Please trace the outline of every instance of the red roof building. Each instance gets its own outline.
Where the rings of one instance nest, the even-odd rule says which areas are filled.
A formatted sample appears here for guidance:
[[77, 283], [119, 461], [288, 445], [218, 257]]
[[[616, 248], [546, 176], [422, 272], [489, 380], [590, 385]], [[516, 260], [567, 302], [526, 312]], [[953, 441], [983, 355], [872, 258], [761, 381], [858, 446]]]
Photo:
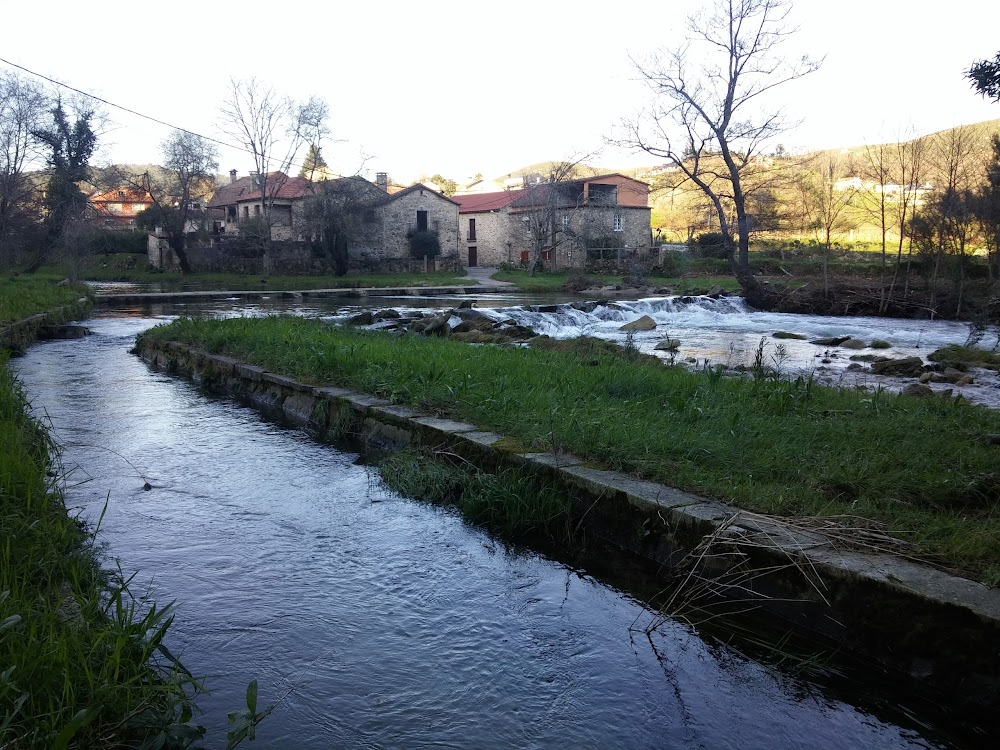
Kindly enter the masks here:
[[138, 213], [153, 205], [154, 201], [148, 192], [132, 188], [118, 188], [108, 191], [95, 193], [88, 197], [88, 202], [95, 211], [100, 221], [108, 228], [135, 231], [135, 218]]

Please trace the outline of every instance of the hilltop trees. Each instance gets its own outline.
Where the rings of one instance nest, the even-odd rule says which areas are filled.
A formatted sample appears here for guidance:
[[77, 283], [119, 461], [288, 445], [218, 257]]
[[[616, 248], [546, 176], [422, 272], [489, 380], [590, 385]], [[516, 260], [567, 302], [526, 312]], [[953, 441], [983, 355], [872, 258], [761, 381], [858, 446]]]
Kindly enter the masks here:
[[[778, 55], [780, 45], [793, 31], [785, 25], [791, 7], [787, 0], [713, 0], [710, 7], [689, 19], [687, 41], [676, 50], [666, 51], [635, 66], [655, 97], [650, 108], [625, 125], [628, 133], [622, 142], [663, 159], [681, 171], [685, 178], [696, 185], [712, 202], [737, 275], [743, 284], [753, 284], [749, 271], [749, 241], [751, 226], [743, 180], [767, 141], [788, 129], [780, 111], [765, 109], [761, 98], [773, 89], [817, 70], [819, 63], [804, 58], [790, 63]], [[736, 216], [735, 232], [728, 216], [726, 201], [731, 202]]]

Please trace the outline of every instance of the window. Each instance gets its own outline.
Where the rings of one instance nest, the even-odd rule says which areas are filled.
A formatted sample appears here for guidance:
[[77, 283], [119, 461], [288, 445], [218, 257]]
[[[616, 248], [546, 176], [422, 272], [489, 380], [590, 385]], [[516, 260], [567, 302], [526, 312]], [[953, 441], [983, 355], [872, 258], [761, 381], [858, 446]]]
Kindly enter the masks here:
[[428, 231], [428, 212], [425, 210], [419, 210], [416, 212], [417, 224], [417, 231]]
[[623, 231], [623, 214], [616, 212], [613, 216], [613, 228], [612, 226], [614, 232], [619, 232]]
[[562, 227], [564, 231], [569, 229], [570, 223], [570, 217], [568, 214], [562, 216]]
[[470, 241], [476, 241], [476, 221], [473, 217], [468, 220], [468, 235], [467, 239]]

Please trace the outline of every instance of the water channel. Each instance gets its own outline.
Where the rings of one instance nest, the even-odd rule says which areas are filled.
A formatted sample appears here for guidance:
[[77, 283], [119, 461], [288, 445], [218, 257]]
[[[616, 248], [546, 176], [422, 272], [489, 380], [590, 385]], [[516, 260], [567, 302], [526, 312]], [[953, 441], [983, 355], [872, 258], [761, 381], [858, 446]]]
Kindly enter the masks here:
[[[239, 709], [247, 681], [258, 678], [262, 705], [279, 704], [259, 728], [257, 746], [299, 748], [865, 748], [952, 747], [953, 733], [927, 723], [919, 706], [900, 705], [876, 684], [834, 687], [757, 660], [671, 621], [647, 635], [643, 629], [656, 618], [643, 604], [596, 579], [591, 572], [497, 540], [445, 509], [395, 495], [357, 457], [263, 420], [247, 407], [207, 398], [190, 384], [152, 371], [128, 351], [140, 331], [180, 313], [262, 314], [289, 303], [228, 303], [100, 311], [87, 323], [95, 335], [79, 340], [42, 342], [12, 363], [38, 412], [49, 418], [69, 476], [67, 502], [92, 524], [102, 515], [100, 539], [126, 572], [138, 571], [132, 589], [178, 606], [167, 644], [194, 674], [206, 675], [211, 694], [199, 700], [212, 748], [225, 744], [225, 712]], [[345, 311], [295, 303], [296, 313], [338, 317]], [[924, 335], [925, 340], [960, 336], [946, 324]], [[422, 301], [428, 306], [453, 306], [451, 299]]]

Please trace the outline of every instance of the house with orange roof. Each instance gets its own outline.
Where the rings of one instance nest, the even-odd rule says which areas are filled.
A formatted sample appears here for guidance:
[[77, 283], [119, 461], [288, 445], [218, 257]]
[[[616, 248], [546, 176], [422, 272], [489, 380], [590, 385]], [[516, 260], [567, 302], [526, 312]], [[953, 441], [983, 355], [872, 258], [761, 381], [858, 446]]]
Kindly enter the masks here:
[[208, 208], [223, 210], [224, 218], [215, 229], [224, 235], [238, 235], [248, 222], [262, 221], [269, 203], [272, 240], [311, 240], [316, 230], [306, 222], [306, 207], [308, 199], [325, 193], [338, 203], [350, 205], [350, 210], [357, 215], [358, 225], [350, 252], [352, 259], [366, 265], [390, 259], [410, 258], [410, 237], [416, 232], [432, 232], [438, 236], [441, 258], [457, 258], [459, 250], [458, 219], [458, 203], [420, 183], [395, 190], [381, 172], [377, 184], [358, 177], [349, 177], [316, 182], [300, 177], [290, 177], [280, 172], [270, 173], [264, 181], [254, 174], [238, 179], [235, 170], [230, 172], [230, 183], [217, 189], [208, 204]]
[[532, 261], [532, 249], [542, 241], [541, 261], [555, 268], [584, 267], [590, 256], [602, 257], [606, 251], [648, 249], [651, 244], [649, 184], [618, 174], [608, 174], [594, 177], [552, 182], [539, 182], [517, 189], [452, 196], [458, 204], [461, 237], [467, 266], [526, 265]]
[[135, 231], [135, 218], [137, 214], [151, 206], [155, 202], [147, 191], [126, 187], [121, 187], [103, 192], [96, 192], [88, 197], [88, 202], [97, 215], [98, 219], [106, 228], [129, 231]]

